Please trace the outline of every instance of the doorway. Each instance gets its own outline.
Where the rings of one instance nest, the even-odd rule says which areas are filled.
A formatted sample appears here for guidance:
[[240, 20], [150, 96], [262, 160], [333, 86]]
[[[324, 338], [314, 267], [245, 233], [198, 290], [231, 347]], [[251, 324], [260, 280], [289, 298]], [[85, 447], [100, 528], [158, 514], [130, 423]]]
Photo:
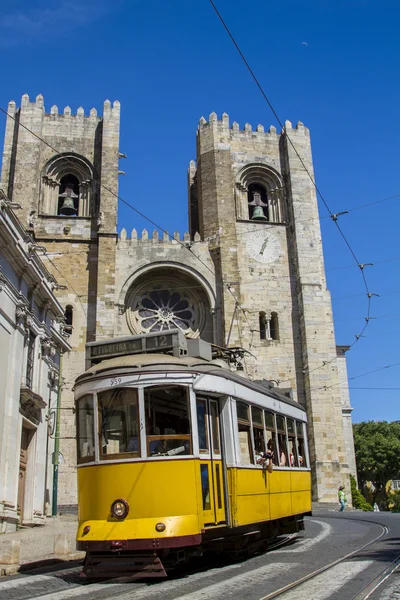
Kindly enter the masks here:
[[27, 474], [29, 462], [29, 447], [34, 434], [35, 430], [27, 427], [23, 425], [22, 428], [21, 439], [20, 454], [19, 473], [18, 488], [17, 511], [21, 525], [24, 521], [27, 490]]
[[210, 526], [226, 523], [226, 514], [224, 484], [223, 457], [220, 408], [219, 400], [210, 398], [197, 397], [196, 402], [198, 431], [200, 455], [200, 471], [201, 493], [203, 508], [204, 526]]

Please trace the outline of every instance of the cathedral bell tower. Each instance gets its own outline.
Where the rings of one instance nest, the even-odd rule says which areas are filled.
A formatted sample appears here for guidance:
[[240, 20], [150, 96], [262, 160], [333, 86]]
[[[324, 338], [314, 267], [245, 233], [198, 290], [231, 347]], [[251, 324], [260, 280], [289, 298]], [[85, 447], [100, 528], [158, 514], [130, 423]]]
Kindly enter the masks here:
[[254, 132], [248, 123], [242, 130], [236, 122], [230, 126], [227, 113], [219, 120], [214, 112], [207, 121], [201, 118], [197, 133], [197, 161], [189, 166], [189, 210], [191, 231], [199, 230], [203, 240], [208, 241], [214, 265], [222, 317], [218, 344], [243, 347], [250, 351], [245, 360], [245, 369], [251, 378], [273, 380], [282, 388], [291, 388], [294, 398], [307, 408], [309, 423], [310, 452], [313, 469], [314, 501], [336, 501], [337, 481], [346, 481], [348, 474], [335, 339], [330, 295], [327, 289], [315, 188], [288, 139], [293, 143], [311, 175], [313, 170], [309, 130], [300, 121], [294, 129], [288, 120], [285, 124], [285, 131], [280, 134], [272, 126], [267, 133], [260, 124]]
[[40, 94], [33, 103], [24, 94], [19, 108], [11, 101], [8, 107], [0, 187], [13, 202], [21, 207], [15, 211], [23, 224], [46, 251], [42, 258], [64, 289], [56, 289], [55, 293], [65, 309], [66, 328], [73, 351], [63, 360], [63, 378], [65, 382], [62, 396], [63, 408], [61, 416], [60, 449], [64, 462], [60, 473], [59, 506], [76, 505], [76, 471], [75, 427], [72, 386], [76, 375], [85, 369], [85, 342], [114, 336], [115, 258], [117, 238], [116, 228], [117, 212], [120, 110], [119, 102], [104, 101], [103, 116], [99, 116], [93, 107], [87, 116], [81, 106], [74, 115], [68, 105], [60, 115], [57, 106], [53, 106], [48, 114], [45, 110], [43, 98]]

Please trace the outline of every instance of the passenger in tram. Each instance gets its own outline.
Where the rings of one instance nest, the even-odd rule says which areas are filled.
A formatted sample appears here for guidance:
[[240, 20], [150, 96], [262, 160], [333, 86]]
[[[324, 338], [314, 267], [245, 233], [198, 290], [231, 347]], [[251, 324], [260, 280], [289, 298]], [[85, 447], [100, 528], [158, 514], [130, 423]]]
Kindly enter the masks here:
[[272, 466], [273, 454], [268, 447], [264, 453], [263, 448], [263, 444], [261, 441], [257, 444], [256, 451], [256, 464], [258, 464], [267, 469], [271, 466]]
[[283, 467], [287, 465], [287, 459], [286, 454], [282, 448], [281, 447], [279, 452], [280, 460], [279, 464], [282, 468]]

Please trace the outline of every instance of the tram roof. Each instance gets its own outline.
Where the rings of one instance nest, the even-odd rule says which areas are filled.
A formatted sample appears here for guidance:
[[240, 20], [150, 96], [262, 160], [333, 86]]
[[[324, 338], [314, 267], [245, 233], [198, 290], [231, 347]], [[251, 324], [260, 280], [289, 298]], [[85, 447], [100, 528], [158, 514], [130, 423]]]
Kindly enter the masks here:
[[302, 410], [306, 411], [299, 403], [291, 399], [281, 391], [251, 380], [230, 370], [227, 364], [224, 366], [223, 361], [208, 361], [200, 358], [192, 357], [177, 357], [165, 354], [142, 354], [128, 355], [104, 360], [94, 365], [87, 370], [76, 379], [76, 383], [82, 383], [94, 376], [111, 371], [132, 368], [137, 372], [149, 372], [162, 370], [170, 372], [179, 371], [194, 371], [200, 374], [212, 375], [233, 381], [257, 392], [276, 399], [291, 405]]

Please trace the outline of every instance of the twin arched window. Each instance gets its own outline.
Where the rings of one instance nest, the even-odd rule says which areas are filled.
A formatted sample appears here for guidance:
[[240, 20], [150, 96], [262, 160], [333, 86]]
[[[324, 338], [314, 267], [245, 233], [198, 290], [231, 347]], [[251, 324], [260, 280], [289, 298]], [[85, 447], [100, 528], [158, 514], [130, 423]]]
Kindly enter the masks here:
[[251, 163], [245, 166], [236, 176], [236, 205], [237, 215], [239, 219], [280, 223], [285, 222], [284, 195], [284, 189], [282, 177], [275, 169], [264, 164]]
[[63, 153], [54, 157], [49, 161], [44, 169], [42, 177], [40, 208], [41, 214], [65, 217], [90, 217], [94, 212], [94, 169], [90, 162], [84, 157], [71, 153]]
[[261, 340], [272, 340], [279, 341], [279, 327], [278, 316], [276, 312], [271, 312], [268, 316], [266, 312], [261, 311], [259, 314], [259, 331]]

